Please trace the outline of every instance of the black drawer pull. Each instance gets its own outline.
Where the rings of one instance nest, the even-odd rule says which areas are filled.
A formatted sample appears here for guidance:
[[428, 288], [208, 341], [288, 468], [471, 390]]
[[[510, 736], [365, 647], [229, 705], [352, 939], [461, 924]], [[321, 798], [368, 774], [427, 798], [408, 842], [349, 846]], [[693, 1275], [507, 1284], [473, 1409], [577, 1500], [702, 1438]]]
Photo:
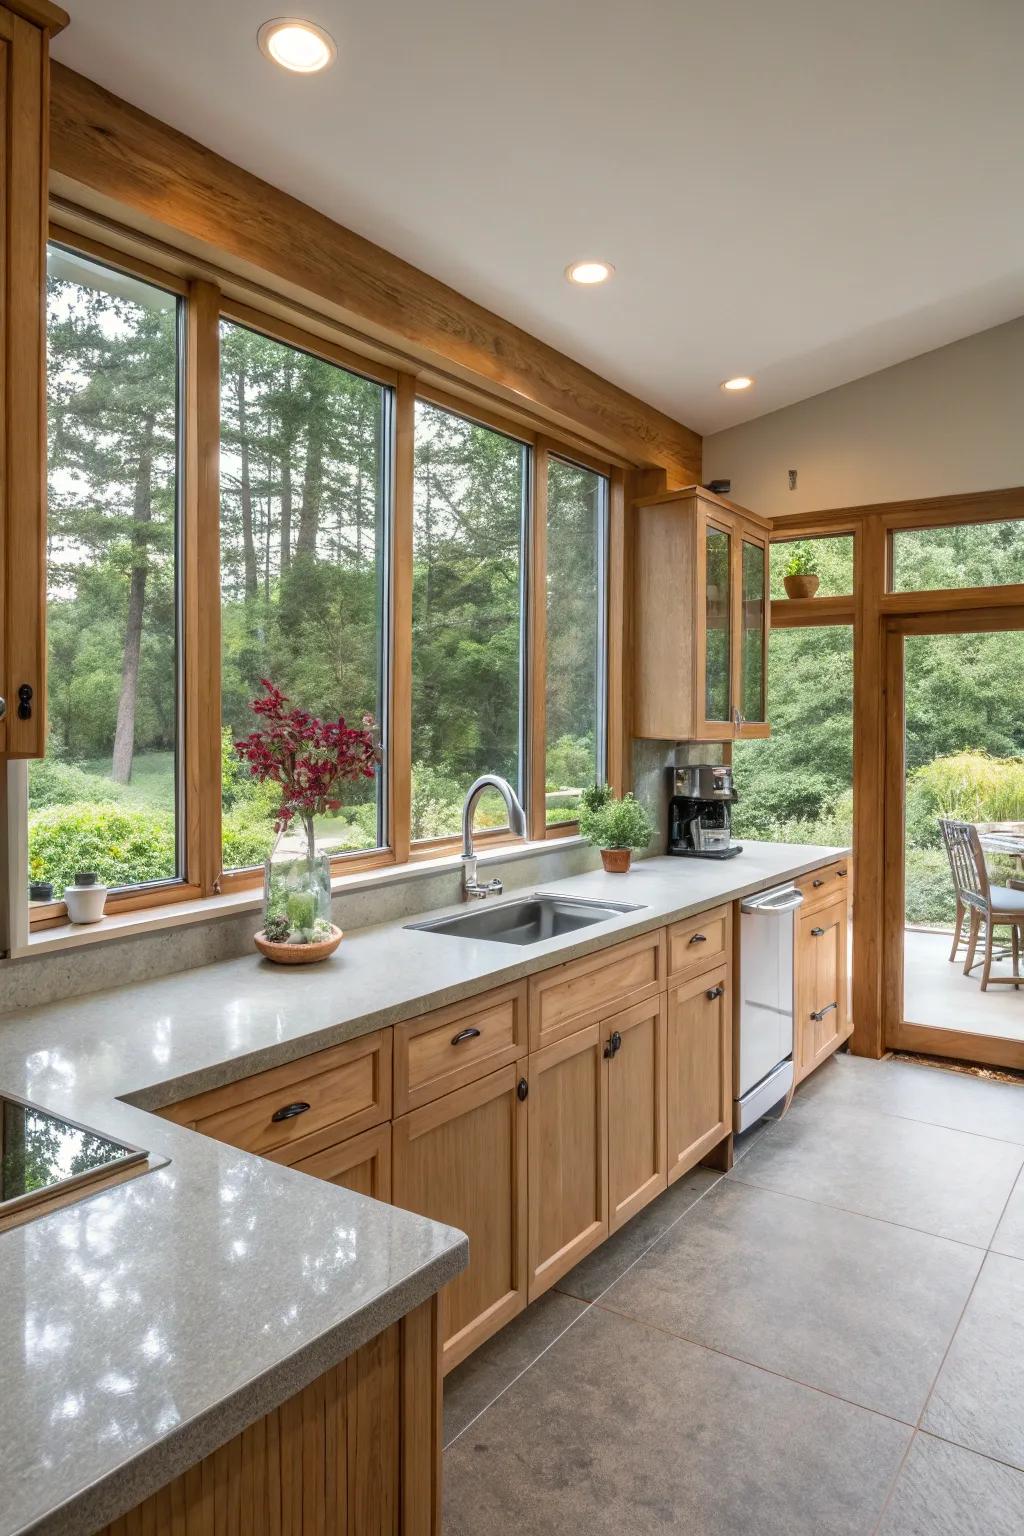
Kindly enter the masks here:
[[812, 885], [815, 889], [819, 888], [825, 884], [825, 880], [822, 878], [817, 878], [813, 880]]
[[611, 1058], [615, 1056], [621, 1047], [622, 1041], [621, 1034], [617, 1031], [613, 1031], [604, 1050], [604, 1057]]
[[283, 1122], [307, 1112], [311, 1107], [308, 1102], [298, 1101], [279, 1108], [271, 1117], [273, 1122]]
[[529, 1087], [527, 1079], [521, 1078], [517, 1085], [517, 1096], [520, 1102], [525, 1101], [528, 1095]]
[[832, 1002], [819, 1011], [811, 1011], [810, 1018], [818, 1023], [823, 1020], [827, 1014], [838, 1009], [838, 1002]]
[[463, 1029], [454, 1035], [451, 1040], [451, 1045], [455, 1046], [469, 1039], [480, 1037], [480, 1029], [470, 1026]]
[[825, 929], [819, 926], [820, 927], [815, 927], [810, 930], [811, 936], [820, 937], [824, 935]]
[[691, 945], [707, 942], [706, 934], [701, 933], [694, 933], [687, 942]]
[[837, 877], [842, 878], [847, 876], [848, 871], [844, 868], [837, 870]]
[[705, 992], [708, 1000], [714, 1000], [724, 995], [725, 989], [723, 985], [719, 984], [709, 989]]

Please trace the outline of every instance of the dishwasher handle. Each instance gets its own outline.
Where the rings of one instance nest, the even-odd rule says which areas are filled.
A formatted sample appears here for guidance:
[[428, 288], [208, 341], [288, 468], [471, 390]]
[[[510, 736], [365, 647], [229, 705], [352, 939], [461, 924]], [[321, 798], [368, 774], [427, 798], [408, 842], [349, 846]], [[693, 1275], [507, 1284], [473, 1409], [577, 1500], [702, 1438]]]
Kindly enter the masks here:
[[783, 914], [796, 910], [804, 901], [804, 894], [797, 887], [789, 887], [784, 889], [767, 893], [760, 893], [741, 902], [741, 914]]

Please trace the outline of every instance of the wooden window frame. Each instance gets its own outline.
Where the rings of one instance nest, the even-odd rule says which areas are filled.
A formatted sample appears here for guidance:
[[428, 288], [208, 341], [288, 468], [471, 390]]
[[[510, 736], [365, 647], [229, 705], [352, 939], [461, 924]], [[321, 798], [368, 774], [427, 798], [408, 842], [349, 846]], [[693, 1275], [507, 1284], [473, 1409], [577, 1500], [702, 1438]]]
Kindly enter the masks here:
[[[553, 841], [577, 834], [577, 822], [547, 826], [544, 794], [546, 735], [546, 468], [551, 454], [607, 479], [604, 690], [604, 775], [619, 793], [628, 783], [628, 556], [625, 491], [628, 466], [585, 449], [576, 435], [526, 426], [527, 415], [495, 406], [474, 389], [458, 393], [435, 385], [429, 367], [393, 366], [334, 339], [332, 319], [233, 279], [229, 292], [207, 264], [172, 248], [158, 250], [166, 266], [138, 255], [138, 233], [102, 220], [103, 240], [77, 225], [91, 223], [90, 216], [61, 203], [70, 224], [52, 218], [47, 237], [56, 243], [176, 294], [185, 303], [185, 349], [182, 364], [182, 465], [180, 557], [183, 718], [182, 797], [184, 867], [181, 879], [112, 891], [105, 909], [111, 915], [254, 889], [263, 881], [262, 868], [223, 872], [221, 865], [220, 730], [220, 319], [248, 327], [391, 389], [392, 443], [385, 582], [389, 622], [384, 650], [387, 723], [382, 791], [386, 798], [386, 848], [332, 855], [332, 875], [339, 876], [444, 858], [459, 846], [458, 836], [411, 842], [412, 573], [415, 415], [417, 398], [508, 436], [531, 449], [524, 546], [524, 784], [530, 841]], [[27, 931], [58, 927], [68, 922], [65, 903], [31, 904]], [[521, 840], [500, 829], [475, 835], [485, 849], [517, 845]], [[15, 822], [28, 820], [25, 790], [8, 811]], [[19, 889], [20, 873], [12, 873], [12, 892]]]

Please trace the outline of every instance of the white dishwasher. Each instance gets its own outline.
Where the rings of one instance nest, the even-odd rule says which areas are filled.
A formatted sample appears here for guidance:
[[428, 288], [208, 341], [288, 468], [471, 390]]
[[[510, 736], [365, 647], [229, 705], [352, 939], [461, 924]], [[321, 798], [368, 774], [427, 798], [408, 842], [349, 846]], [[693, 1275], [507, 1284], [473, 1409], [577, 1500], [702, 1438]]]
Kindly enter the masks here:
[[734, 1103], [734, 1130], [741, 1133], [786, 1097], [793, 1082], [794, 1014], [794, 915], [804, 896], [792, 883], [752, 895], [741, 902], [740, 935], [740, 991], [739, 1050]]

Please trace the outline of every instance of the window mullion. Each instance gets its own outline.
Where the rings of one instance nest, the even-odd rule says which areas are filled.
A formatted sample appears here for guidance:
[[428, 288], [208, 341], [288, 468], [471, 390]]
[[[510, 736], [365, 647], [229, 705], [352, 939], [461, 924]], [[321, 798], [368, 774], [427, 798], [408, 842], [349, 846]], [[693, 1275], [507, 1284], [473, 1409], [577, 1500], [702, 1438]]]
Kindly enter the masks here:
[[411, 837], [412, 671], [412, 595], [415, 414], [416, 382], [412, 375], [399, 374], [394, 401], [394, 451], [390, 546], [390, 613], [389, 618], [390, 678], [385, 769], [387, 780], [389, 840], [397, 863], [408, 861]]
[[539, 840], [545, 838], [547, 817], [545, 787], [546, 777], [547, 610], [547, 539], [549, 451], [547, 443], [539, 439], [532, 454], [531, 491], [527, 516], [527, 623], [526, 690], [527, 708], [526, 731], [526, 782], [528, 830], [531, 838]]
[[186, 880], [207, 896], [218, 889], [222, 867], [221, 846], [221, 635], [219, 462], [220, 458], [220, 291], [204, 279], [190, 283], [187, 302], [184, 408], [185, 480], [183, 503], [184, 654], [185, 724], [184, 752]]

